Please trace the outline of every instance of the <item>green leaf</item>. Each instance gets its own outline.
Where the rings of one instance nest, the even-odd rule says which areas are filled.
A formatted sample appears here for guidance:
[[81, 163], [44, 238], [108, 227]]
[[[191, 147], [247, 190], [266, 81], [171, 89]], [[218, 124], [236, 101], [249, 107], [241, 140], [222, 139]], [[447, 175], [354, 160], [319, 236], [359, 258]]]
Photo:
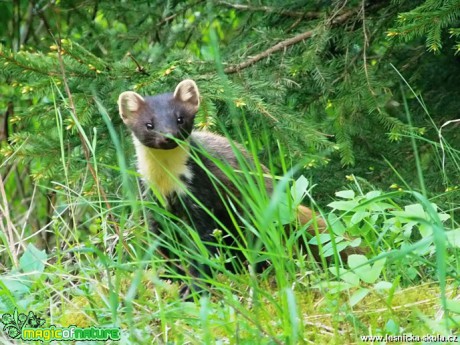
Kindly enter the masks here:
[[[342, 241], [345, 239], [342, 237], [337, 237], [335, 238], [337, 251], [339, 253], [346, 248], [349, 244], [349, 242], [347, 241]], [[330, 242], [323, 246], [322, 254], [324, 257], [328, 257], [333, 255], [334, 253], [334, 249], [332, 245], [332, 242]]]
[[289, 205], [287, 200], [285, 199], [287, 198], [282, 198], [280, 203], [278, 204], [279, 220], [283, 225], [289, 224], [293, 222], [295, 218], [295, 215], [293, 211], [292, 213], [292, 205]]
[[22, 256], [19, 261], [19, 266], [25, 274], [26, 273], [37, 272], [42, 273], [45, 267], [45, 263], [47, 260], [47, 255], [45, 251], [41, 251], [37, 249], [34, 245], [30, 243]]
[[446, 232], [446, 236], [449, 244], [454, 247], [459, 248], [460, 248], [460, 229], [455, 229], [457, 230], [454, 230]]
[[356, 305], [358, 303], [365, 297], [369, 294], [370, 290], [366, 288], [362, 288], [360, 289], [354, 293], [352, 295], [350, 298], [350, 306], [352, 307]]
[[355, 239], [350, 242], [349, 243], [350, 246], [355, 248], [356, 247], [357, 247], [361, 244], [362, 240], [361, 238], [357, 238]]
[[295, 182], [293, 186], [291, 188], [291, 194], [293, 199], [293, 203], [296, 204], [300, 204], [303, 199], [304, 199], [308, 192], [309, 181], [307, 180], [305, 176], [301, 175]]
[[371, 204], [367, 206], [367, 210], [372, 211], [378, 212], [382, 212], [386, 210], [394, 208], [394, 205], [384, 202], [372, 202]]
[[425, 238], [432, 235], [433, 233], [433, 228], [431, 224], [420, 224], [419, 227], [419, 231], [422, 238]]
[[339, 191], [335, 193], [336, 196], [341, 198], [348, 199], [353, 199], [355, 196], [355, 192], [352, 190], [346, 190], [342, 191]]
[[373, 199], [380, 196], [383, 193], [380, 191], [370, 191], [372, 192], [368, 192], [365, 196], [366, 199], [369, 200]]
[[460, 301], [456, 300], [448, 300], [446, 301], [447, 305], [447, 309], [452, 312], [458, 314], [460, 314]]
[[351, 269], [358, 275], [360, 279], [367, 283], [372, 284], [378, 279], [385, 264], [386, 260], [385, 258], [377, 261], [371, 266], [368, 262], [368, 259], [363, 255], [354, 254], [349, 256], [348, 260], [348, 264]]
[[444, 222], [449, 219], [450, 219], [450, 215], [449, 215], [445, 213], [437, 213], [439, 218], [442, 221], [440, 222]]
[[412, 219], [413, 218], [419, 218], [426, 219], [426, 215], [422, 205], [420, 204], [411, 204], [413, 205], [409, 205], [405, 206], [405, 210], [403, 211], [393, 211], [392, 214], [393, 214], [400, 217]]
[[349, 270], [345, 269], [341, 267], [338, 268], [338, 272], [336, 267], [329, 267], [329, 270], [332, 274], [338, 278], [342, 279], [346, 283], [350, 284], [351, 287], [355, 287], [359, 286], [360, 279], [357, 275]]
[[335, 214], [331, 212], [328, 216], [328, 221], [334, 234], [339, 235], [339, 236], [344, 234], [346, 230], [346, 228], [343, 224], [341, 220]]
[[369, 216], [370, 213], [366, 211], [358, 211], [360, 212], [356, 212], [352, 217], [350, 221], [350, 225], [358, 224], [360, 222], [365, 218]]
[[351, 200], [347, 201], [336, 201], [332, 202], [327, 205], [328, 206], [332, 208], [337, 210], [348, 211], [352, 210], [359, 205], [358, 201], [354, 200]]
[[323, 233], [325, 234], [319, 234], [310, 239], [308, 243], [314, 245], [318, 245], [319, 243], [323, 244], [329, 242], [331, 239], [331, 235], [329, 234]]
[[[26, 279], [21, 279], [19, 275], [15, 276], [4, 276], [0, 277], [0, 287], [2, 287], [0, 290], [0, 296], [4, 295], [9, 293], [15, 296], [20, 296], [26, 294], [30, 292], [30, 281]], [[3, 290], [7, 288], [7, 291]]]
[[367, 264], [368, 260], [364, 255], [354, 254], [352, 255], [350, 255], [348, 259], [348, 264], [350, 268], [354, 269], [360, 266]]
[[387, 333], [394, 335], [399, 334], [399, 325], [393, 319], [389, 319], [385, 326], [385, 329]]
[[375, 284], [373, 288], [376, 290], [388, 290], [392, 288], [393, 286], [393, 284], [389, 282], [385, 281], [380, 281]]

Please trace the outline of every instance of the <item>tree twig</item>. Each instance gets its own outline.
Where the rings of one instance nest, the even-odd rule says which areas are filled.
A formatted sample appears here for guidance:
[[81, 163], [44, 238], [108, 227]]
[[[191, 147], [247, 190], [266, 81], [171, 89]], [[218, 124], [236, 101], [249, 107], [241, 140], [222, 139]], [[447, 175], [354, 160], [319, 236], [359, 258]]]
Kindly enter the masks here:
[[[246, 68], [251, 66], [261, 60], [269, 56], [274, 53], [284, 49], [290, 46], [298, 43], [304, 40], [312, 37], [314, 30], [309, 30], [286, 40], [280, 42], [266, 50], [258, 54], [239, 64], [227, 67], [224, 71], [226, 74], [230, 74], [238, 72]], [[331, 20], [331, 24], [335, 25], [344, 23], [347, 20], [356, 12], [356, 9], [352, 9], [338, 16]]]
[[149, 74], [144, 67], [139, 64], [139, 63], [135, 58], [129, 51], [127, 54], [127, 55], [130, 59], [131, 58], [136, 65], [137, 67], [136, 69], [138, 72], [147, 76], [149, 76]]
[[281, 8], [277, 8], [266, 6], [252, 6], [240, 4], [235, 4], [224, 1], [218, 1], [217, 4], [229, 7], [238, 10], [245, 11], [258, 12], [273, 13], [290, 17], [299, 18], [309, 19], [313, 19], [321, 17], [321, 12], [317, 12], [311, 11], [312, 12], [296, 11], [284, 10]]
[[252, 65], [275, 52], [282, 50], [287, 47], [309, 38], [312, 36], [313, 32], [312, 30], [305, 32], [286, 40], [280, 42], [268, 49], [239, 64], [233, 66], [227, 67], [224, 71], [225, 73], [230, 74], [241, 71], [243, 69], [248, 67]]
[[188, 10], [201, 3], [202, 2], [204, 2], [204, 0], [199, 0], [194, 3], [190, 4], [182, 9], [182, 10], [166, 17], [159, 21], [156, 25], [158, 27], [160, 27], [176, 18], [178, 16], [184, 13]]

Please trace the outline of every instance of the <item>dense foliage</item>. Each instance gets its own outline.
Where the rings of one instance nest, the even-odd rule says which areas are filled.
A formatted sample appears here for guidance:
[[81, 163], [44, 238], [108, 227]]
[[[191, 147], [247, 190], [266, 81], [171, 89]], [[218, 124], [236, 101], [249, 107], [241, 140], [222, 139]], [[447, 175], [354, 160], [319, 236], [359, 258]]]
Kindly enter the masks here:
[[[348, 264], [349, 272], [343, 268], [326, 271], [325, 286], [315, 285], [326, 297], [327, 309], [337, 317], [330, 322], [338, 336], [341, 322], [363, 335], [368, 328], [344, 311], [333, 293], [352, 289], [351, 309], [371, 293], [379, 302], [382, 288], [390, 291], [384, 307], [391, 306], [396, 287], [439, 279], [439, 285], [429, 292], [446, 294], [446, 276], [458, 283], [458, 234], [448, 235], [457, 249], [445, 252], [443, 230], [458, 228], [460, 185], [460, 153], [459, 108], [460, 0], [326, 1], [228, 1], [220, 0], [152, 1], [148, 0], [52, 1], [0, 1], [0, 259], [0, 273], [7, 272], [1, 283], [9, 287], [17, 273], [33, 272], [27, 265], [33, 255], [56, 262], [49, 280], [63, 296], [99, 294], [108, 298], [107, 305], [87, 299], [81, 304], [96, 309], [106, 307], [113, 320], [118, 308], [113, 290], [125, 294], [132, 304], [135, 289], [143, 289], [143, 278], [155, 283], [157, 295], [167, 297], [152, 308], [160, 310], [158, 332], [174, 327], [197, 330], [195, 325], [168, 322], [183, 315], [175, 309], [170, 315], [162, 311], [169, 299], [169, 282], [160, 284], [149, 271], [146, 278], [124, 276], [132, 267], [110, 266], [109, 261], [128, 257], [142, 273], [146, 254], [137, 247], [152, 249], [139, 224], [143, 211], [137, 201], [132, 143], [118, 115], [116, 100], [121, 91], [131, 90], [147, 95], [173, 91], [178, 82], [189, 77], [196, 81], [203, 97], [195, 127], [222, 133], [251, 148], [274, 173], [281, 175], [295, 166], [295, 177], [302, 174], [311, 180], [314, 203], [332, 212], [327, 217], [340, 244], [364, 245], [375, 261], [357, 255]], [[242, 334], [263, 335], [275, 343], [279, 333], [293, 345], [303, 330], [293, 327], [293, 302], [315, 312], [314, 298], [295, 290], [298, 267], [306, 276], [312, 274], [303, 261], [274, 264], [274, 271], [293, 273], [287, 278], [275, 277], [282, 294], [262, 292], [266, 288], [253, 279], [251, 287], [261, 294], [261, 305], [273, 303], [276, 307], [263, 309], [262, 320], [270, 321], [271, 313], [287, 311], [282, 322], [267, 332], [263, 324], [250, 318], [243, 308], [229, 291], [223, 296], [232, 310], [219, 311], [213, 322], [231, 323], [234, 310], [244, 318]], [[22, 296], [38, 292], [45, 284], [45, 266], [40, 264], [33, 280], [15, 284], [17, 290], [6, 292], [0, 284], [0, 306], [17, 307]], [[406, 315], [394, 314], [393, 308], [384, 319], [389, 322], [373, 333], [397, 333]], [[76, 281], [88, 274], [88, 283], [73, 291], [58, 278], [63, 271]], [[92, 288], [102, 266], [106, 272], [107, 286]], [[206, 304], [199, 309], [187, 309], [192, 319], [203, 317]], [[384, 251], [399, 250], [399, 260], [387, 260]], [[134, 321], [130, 313], [130, 327], [144, 330], [144, 320]], [[331, 235], [311, 243], [323, 242], [332, 256]], [[231, 280], [233, 288], [241, 294], [245, 285]], [[312, 339], [322, 332], [330, 333], [329, 322]], [[33, 242], [48, 255], [27, 243]], [[54, 291], [46, 290], [54, 298]]]
[[[4, 110], [10, 102], [8, 141], [11, 145], [2, 150], [4, 158], [16, 150], [17, 159], [34, 160], [30, 168], [35, 179], [54, 179], [62, 173], [58, 150], [55, 102], [61, 113], [75, 179], [79, 177], [90, 155], [78, 132], [77, 123], [99, 139], [100, 160], [108, 164], [114, 164], [113, 146], [106, 135], [106, 126], [97, 110], [96, 99], [106, 107], [114, 122], [118, 124], [115, 101], [120, 90], [133, 89], [145, 94], [167, 92], [183, 77], [191, 77], [197, 80], [203, 95], [200, 127], [219, 131], [224, 127], [238, 140], [236, 130], [244, 114], [264, 156], [277, 151], [278, 140], [293, 161], [305, 167], [330, 166], [312, 173], [327, 193], [338, 186], [327, 176], [340, 170], [341, 165], [356, 167], [348, 170], [388, 188], [388, 169], [387, 158], [411, 184], [414, 161], [406, 158], [412, 150], [407, 135], [413, 133], [437, 142], [439, 126], [456, 117], [458, 92], [456, 77], [458, 69], [456, 20], [459, 14], [457, 1], [399, 1], [389, 4], [382, 2], [342, 2], [317, 4], [294, 1], [290, 3], [242, 4], [223, 2], [136, 2], [88, 2], [31, 3], [25, 1], [12, 4], [2, 3], [2, 42], [2, 76], [7, 81], [0, 101]], [[433, 145], [421, 144], [424, 171], [439, 173]], [[433, 178], [430, 182], [439, 190], [459, 184], [457, 180], [440, 181]], [[459, 140], [454, 125], [444, 128], [443, 135], [450, 141]], [[403, 104], [407, 100], [414, 127], [409, 124]], [[423, 106], [417, 97], [423, 97]]]

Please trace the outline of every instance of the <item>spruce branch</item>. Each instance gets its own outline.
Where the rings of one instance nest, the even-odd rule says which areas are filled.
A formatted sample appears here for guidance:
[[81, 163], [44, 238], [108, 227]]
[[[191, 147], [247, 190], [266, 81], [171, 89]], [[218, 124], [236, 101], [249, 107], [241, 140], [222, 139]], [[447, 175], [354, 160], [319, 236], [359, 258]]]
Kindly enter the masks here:
[[145, 67], [141, 66], [139, 63], [129, 51], [127, 54], [127, 55], [130, 59], [131, 58], [136, 65], [137, 66], [136, 70], [142, 74], [149, 76], [149, 74], [146, 70]]
[[268, 117], [276, 123], [279, 123], [279, 120], [274, 116], [267, 110], [263, 107], [263, 105], [259, 103], [258, 105], [257, 103], [257, 110], [258, 110], [263, 114]]
[[309, 30], [311, 31], [304, 32], [298, 35], [286, 40], [280, 42], [268, 49], [256, 55], [242, 63], [232, 66], [225, 68], [224, 72], [227, 74], [230, 74], [238, 72], [244, 69], [253, 65], [264, 58], [265, 58], [276, 52], [277, 52], [311, 37], [313, 34], [313, 30]]
[[177, 17], [179, 15], [176, 13], [174, 14], [173, 14], [164, 18], [155, 25], [158, 27], [160, 27], [165, 24], [171, 21]]
[[276, 14], [290, 17], [306, 19], [315, 19], [321, 17], [321, 12], [317, 12], [313, 11], [309, 12], [285, 10], [281, 8], [277, 8], [266, 6], [251, 6], [247, 5], [230, 3], [225, 1], [218, 1], [217, 4], [229, 7], [237, 10], [255, 12], [262, 12], [272, 14]]
[[177, 17], [184, 14], [184, 13], [198, 5], [204, 2], [204, 0], [199, 0], [194, 3], [190, 4], [187, 6], [183, 7], [180, 11], [175, 11], [177, 12], [166, 17], [162, 18], [162, 20], [157, 23], [156, 26], [159, 27], [160, 27], [169, 22], [173, 20]]
[[[244, 69], [253, 65], [259, 61], [267, 57], [276, 52], [283, 50], [288, 47], [296, 44], [312, 37], [314, 30], [309, 30], [286, 40], [280, 42], [266, 50], [258, 54], [239, 64], [227, 67], [224, 71], [226, 74], [230, 74], [238, 72]], [[342, 24], [348, 20], [352, 15], [356, 13], [357, 9], [353, 9], [344, 12], [343, 14], [337, 16], [329, 22], [334, 25]]]
[[17, 56], [13, 56], [13, 54], [9, 54], [5, 53], [0, 47], [0, 59], [1, 57], [5, 61], [5, 65], [11, 63], [23, 70], [33, 72], [44, 75], [49, 76], [56, 76], [57, 74], [55, 73], [39, 69], [31, 66], [32, 65], [27, 65], [21, 62], [17, 59]]

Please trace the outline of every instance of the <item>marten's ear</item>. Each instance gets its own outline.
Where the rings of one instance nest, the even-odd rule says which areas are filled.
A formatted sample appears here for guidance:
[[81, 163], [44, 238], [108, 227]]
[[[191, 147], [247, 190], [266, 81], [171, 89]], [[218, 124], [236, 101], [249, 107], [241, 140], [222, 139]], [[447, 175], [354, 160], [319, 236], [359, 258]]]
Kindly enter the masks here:
[[194, 81], [190, 79], [186, 79], [179, 83], [176, 88], [174, 94], [174, 98], [179, 101], [186, 103], [190, 108], [194, 112], [198, 111], [200, 101], [200, 97], [197, 85]]
[[121, 93], [118, 99], [119, 112], [121, 117], [125, 123], [129, 122], [131, 120], [136, 118], [139, 114], [141, 109], [145, 104], [143, 97], [136, 93], [131, 91], [127, 91], [122, 93]]

